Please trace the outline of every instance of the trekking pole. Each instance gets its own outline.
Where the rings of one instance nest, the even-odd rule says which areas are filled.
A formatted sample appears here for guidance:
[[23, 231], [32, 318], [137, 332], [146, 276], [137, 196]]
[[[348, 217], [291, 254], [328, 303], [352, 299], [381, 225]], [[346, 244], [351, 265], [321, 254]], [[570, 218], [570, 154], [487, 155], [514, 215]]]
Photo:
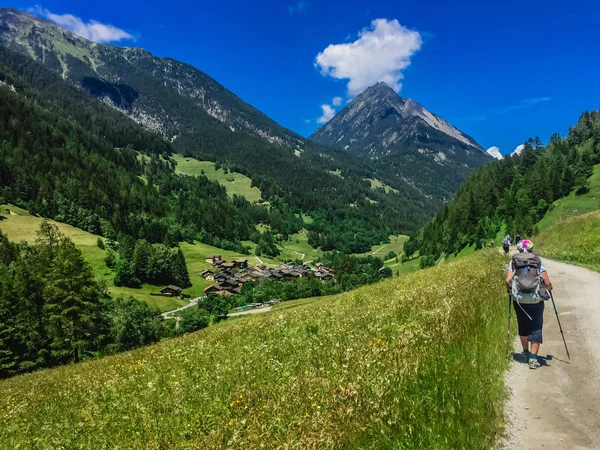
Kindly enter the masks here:
[[507, 358], [510, 358], [511, 353], [510, 350], [510, 335], [511, 315], [511, 294], [508, 294], [508, 320], [507, 341], [507, 349], [506, 354], [507, 352]]
[[562, 337], [567, 355], [569, 360], [570, 360], [570, 356], [567, 345], [562, 328], [557, 310], [555, 302], [551, 291], [547, 291], [550, 293], [550, 298], [551, 298], [555, 313], [558, 323], [560, 332], [561, 332]]

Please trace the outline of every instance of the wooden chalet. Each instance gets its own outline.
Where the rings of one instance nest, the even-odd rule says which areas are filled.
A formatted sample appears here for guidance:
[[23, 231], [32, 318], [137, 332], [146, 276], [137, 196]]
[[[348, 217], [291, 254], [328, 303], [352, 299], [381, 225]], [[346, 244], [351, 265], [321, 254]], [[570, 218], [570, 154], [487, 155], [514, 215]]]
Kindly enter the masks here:
[[222, 259], [221, 256], [222, 255], [208, 255], [210, 256], [206, 256], [205, 259], [206, 262], [214, 265], [215, 262]]
[[180, 296], [182, 292], [182, 288], [179, 287], [174, 285], [169, 285], [159, 290], [160, 295], [176, 297]]
[[234, 264], [234, 268], [241, 269], [247, 269], [248, 267], [248, 260], [246, 259], [242, 260], [234, 260], [233, 263]]
[[210, 281], [214, 281], [214, 272], [210, 270], [205, 270], [201, 272], [201, 276], [205, 279], [209, 280]]
[[313, 272], [314, 276], [322, 281], [329, 281], [334, 279], [334, 275], [327, 271], [323, 270], [317, 270]]

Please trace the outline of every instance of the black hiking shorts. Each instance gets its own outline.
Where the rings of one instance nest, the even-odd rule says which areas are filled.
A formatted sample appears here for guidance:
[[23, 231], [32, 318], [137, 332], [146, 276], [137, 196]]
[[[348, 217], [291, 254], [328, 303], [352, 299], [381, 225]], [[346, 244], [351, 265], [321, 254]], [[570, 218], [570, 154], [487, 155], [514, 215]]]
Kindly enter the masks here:
[[541, 301], [535, 304], [520, 304], [515, 301], [513, 303], [517, 318], [519, 336], [528, 336], [528, 342], [543, 343], [542, 334], [544, 307], [544, 301]]

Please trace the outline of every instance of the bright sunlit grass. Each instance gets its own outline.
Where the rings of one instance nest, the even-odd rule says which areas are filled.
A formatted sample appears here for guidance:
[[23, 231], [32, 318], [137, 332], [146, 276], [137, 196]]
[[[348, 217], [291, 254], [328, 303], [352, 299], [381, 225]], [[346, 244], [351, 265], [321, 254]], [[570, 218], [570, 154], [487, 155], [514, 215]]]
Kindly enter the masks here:
[[569, 218], [556, 222], [535, 237], [535, 244], [537, 249], [542, 255], [559, 260], [588, 267], [600, 272], [600, 210]]
[[141, 349], [85, 363], [19, 376], [0, 382], [0, 448], [200, 448], [205, 449], [314, 448], [399, 448], [488, 448], [502, 424], [504, 354], [505, 318], [503, 258], [495, 251], [477, 253], [443, 266], [363, 287], [355, 291], [242, 320], [221, 323], [201, 331]]
[[261, 191], [256, 187], [251, 187], [252, 180], [244, 175], [238, 173], [232, 172], [225, 174], [223, 169], [216, 170], [215, 163], [208, 161], [200, 161], [190, 157], [184, 157], [175, 153], [173, 156], [177, 164], [176, 169], [176, 173], [197, 176], [203, 174], [210, 180], [218, 181], [221, 185], [225, 187], [229, 196], [237, 195], [245, 197], [249, 202], [255, 202], [261, 199]]

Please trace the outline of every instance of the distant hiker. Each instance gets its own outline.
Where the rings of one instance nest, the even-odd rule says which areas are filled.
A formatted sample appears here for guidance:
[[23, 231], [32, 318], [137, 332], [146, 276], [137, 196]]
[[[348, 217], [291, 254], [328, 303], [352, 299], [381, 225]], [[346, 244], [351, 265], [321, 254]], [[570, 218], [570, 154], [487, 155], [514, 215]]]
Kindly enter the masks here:
[[[549, 299], [548, 290], [552, 290], [552, 285], [545, 267], [539, 256], [533, 253], [533, 243], [528, 240], [522, 240], [517, 243], [518, 254], [514, 255], [509, 265], [506, 281], [507, 289], [512, 298], [517, 317], [518, 329], [523, 351], [523, 357], [528, 361], [529, 369], [537, 369], [540, 365], [537, 357], [542, 339], [543, 316], [544, 310], [544, 300]], [[528, 347], [531, 342], [531, 349]]]
[[519, 233], [518, 232], [515, 236], [515, 241], [513, 241], [517, 244], [521, 241], [521, 237]]
[[508, 241], [509, 243], [509, 247], [512, 242], [512, 239], [510, 235], [508, 234], [507, 234], [504, 239]]
[[503, 242], [502, 246], [504, 250], [505, 254], [508, 254], [510, 249], [510, 241], [506, 236]]

